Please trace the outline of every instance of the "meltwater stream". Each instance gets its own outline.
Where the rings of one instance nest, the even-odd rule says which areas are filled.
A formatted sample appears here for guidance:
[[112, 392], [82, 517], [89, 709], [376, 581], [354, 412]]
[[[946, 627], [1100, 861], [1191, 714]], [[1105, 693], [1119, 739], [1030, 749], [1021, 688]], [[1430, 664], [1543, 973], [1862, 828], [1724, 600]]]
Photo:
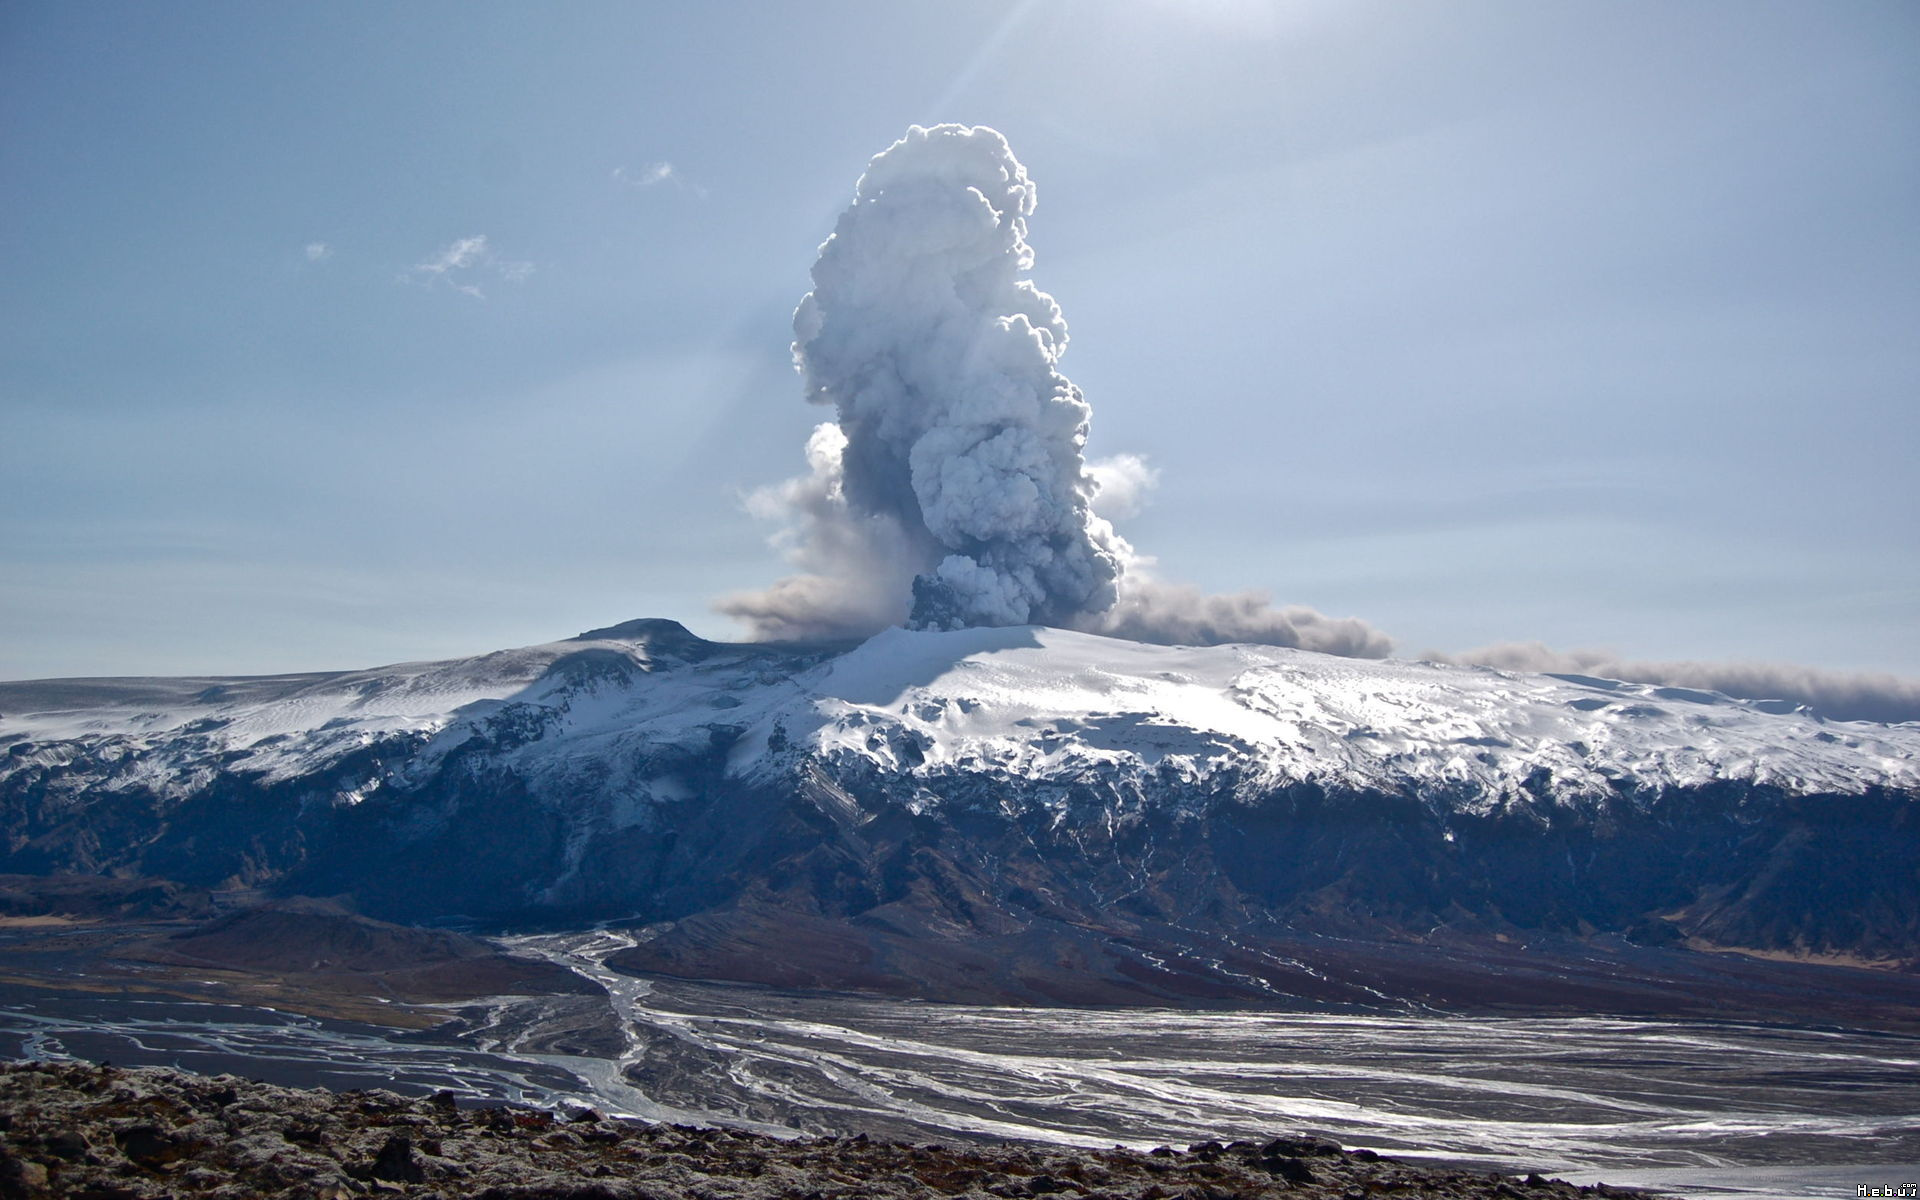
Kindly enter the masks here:
[[650, 1119], [722, 1123], [773, 1132], [856, 1132], [907, 1138], [1019, 1137], [1090, 1146], [1179, 1144], [1307, 1130], [1398, 1156], [1438, 1157], [1512, 1171], [1539, 1170], [1576, 1180], [1650, 1184], [1688, 1195], [1854, 1196], [1858, 1186], [1898, 1186], [1919, 1176], [1920, 1134], [1920, 1037], [1849, 1030], [1601, 1018], [1556, 1019], [950, 1006], [630, 978], [601, 965], [628, 937], [613, 932], [515, 938], [516, 948], [548, 956], [602, 982], [612, 1000], [508, 997], [462, 1008], [452, 1026], [415, 1035], [248, 1008], [123, 998], [0, 994], [0, 1055], [67, 1056], [240, 1073], [284, 1083], [433, 1090], [544, 1104], [571, 1102]]

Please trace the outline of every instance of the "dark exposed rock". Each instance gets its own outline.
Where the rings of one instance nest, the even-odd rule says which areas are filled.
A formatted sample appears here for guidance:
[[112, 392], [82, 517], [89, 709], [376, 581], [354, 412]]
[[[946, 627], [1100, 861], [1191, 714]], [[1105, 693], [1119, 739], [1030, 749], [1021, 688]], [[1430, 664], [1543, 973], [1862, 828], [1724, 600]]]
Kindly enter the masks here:
[[1261, 1148], [1264, 1156], [1306, 1157], [1339, 1155], [1343, 1149], [1340, 1144], [1329, 1139], [1317, 1137], [1281, 1137], [1270, 1140]]
[[367, 1172], [371, 1178], [396, 1182], [416, 1183], [425, 1179], [425, 1173], [415, 1158], [411, 1139], [407, 1135], [395, 1134], [389, 1137], [376, 1155]]
[[28, 1200], [43, 1194], [49, 1179], [47, 1168], [40, 1163], [18, 1157], [8, 1151], [0, 1151], [0, 1200]]
[[44, 1146], [48, 1153], [72, 1161], [82, 1160], [89, 1154], [91, 1147], [84, 1135], [73, 1130], [61, 1130], [49, 1134], [44, 1140]]
[[114, 1141], [127, 1158], [142, 1165], [154, 1165], [164, 1160], [177, 1144], [177, 1140], [157, 1125], [144, 1124], [117, 1130], [114, 1134]]
[[1294, 1184], [1306, 1184], [1315, 1182], [1316, 1178], [1311, 1168], [1299, 1158], [1280, 1156], [1268, 1156], [1258, 1160], [1259, 1167], [1270, 1174]]

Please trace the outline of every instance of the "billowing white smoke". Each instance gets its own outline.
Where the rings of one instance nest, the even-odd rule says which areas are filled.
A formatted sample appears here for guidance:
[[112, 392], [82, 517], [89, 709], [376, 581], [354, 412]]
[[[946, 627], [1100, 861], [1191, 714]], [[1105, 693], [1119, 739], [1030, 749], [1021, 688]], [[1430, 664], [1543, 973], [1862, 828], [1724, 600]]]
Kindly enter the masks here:
[[[785, 526], [776, 540], [800, 571], [765, 590], [728, 597], [718, 606], [768, 640], [864, 637], [899, 622], [934, 628], [1034, 623], [1060, 625], [1143, 641], [1188, 644], [1260, 642], [1359, 657], [1388, 655], [1392, 640], [1362, 620], [1330, 618], [1298, 605], [1276, 608], [1260, 593], [1213, 594], [1158, 579], [1102, 516], [1126, 515], [1152, 485], [1155, 473], [1134, 455], [1089, 464], [1084, 455], [1091, 410], [1058, 368], [1068, 332], [1057, 305], [1026, 278], [1034, 262], [1025, 238], [1036, 189], [1000, 134], [984, 127], [917, 127], [871, 162], [813, 269], [814, 288], [796, 311], [794, 354], [809, 400], [835, 409], [808, 441], [809, 474], [750, 496], [749, 510]], [[1536, 644], [1488, 647], [1453, 660], [1515, 669], [1572, 671], [1806, 703], [1830, 717], [1920, 720], [1920, 682], [1768, 664], [1636, 663], [1593, 652], [1558, 653]]]
[[[851, 543], [831, 552], [810, 544], [803, 552], [844, 568], [846, 551], [912, 565], [910, 623], [926, 628], [1063, 622], [1113, 605], [1121, 555], [1109, 525], [1093, 517], [1089, 503], [1095, 488], [1082, 459], [1090, 412], [1079, 391], [1055, 369], [1068, 335], [1057, 305], [1025, 278], [1033, 260], [1024, 236], [1036, 189], [997, 131], [948, 125], [917, 128], [872, 161], [813, 269], [814, 288], [795, 312], [795, 356], [810, 401], [835, 408], [838, 436], [823, 425], [810, 444], [812, 490], [842, 511], [806, 516], [814, 535]], [[894, 604], [856, 602], [840, 585], [838, 610], [809, 618], [826, 626], [892, 610]], [[788, 604], [764, 596], [734, 601], [729, 610], [801, 627]], [[816, 588], [788, 580], [774, 590], [804, 605]], [[893, 588], [896, 571], [865, 583]]]
[[1035, 623], [1070, 626], [1156, 641], [1261, 641], [1378, 655], [1388, 640], [1356, 622], [1331, 622], [1306, 609], [1273, 610], [1255, 596], [1210, 597], [1148, 581], [1127, 544], [1091, 506], [1097, 494], [1118, 512], [1151, 483], [1151, 471], [1131, 455], [1091, 467], [1083, 456], [1091, 411], [1077, 388], [1056, 369], [1069, 337], [1058, 306], [1027, 278], [1034, 259], [1024, 237], [1037, 191], [999, 133], [986, 127], [916, 127], [870, 163], [812, 270], [814, 288], [796, 310], [794, 351], [808, 399], [836, 410], [808, 441], [809, 475], [749, 498], [756, 514], [786, 517], [785, 550], [802, 572], [763, 591], [728, 597], [720, 609], [749, 622], [759, 636], [786, 639], [863, 635], [897, 621], [934, 628]]

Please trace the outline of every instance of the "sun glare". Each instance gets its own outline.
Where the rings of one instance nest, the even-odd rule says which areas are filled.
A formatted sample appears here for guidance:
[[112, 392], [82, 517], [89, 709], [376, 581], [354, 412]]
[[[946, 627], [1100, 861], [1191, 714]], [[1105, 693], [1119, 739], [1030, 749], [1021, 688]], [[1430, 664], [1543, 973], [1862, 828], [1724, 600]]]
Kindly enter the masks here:
[[1326, 18], [1336, 6], [1326, 0], [1148, 0], [1155, 7], [1185, 17], [1198, 26], [1226, 33], [1267, 37], [1297, 32]]

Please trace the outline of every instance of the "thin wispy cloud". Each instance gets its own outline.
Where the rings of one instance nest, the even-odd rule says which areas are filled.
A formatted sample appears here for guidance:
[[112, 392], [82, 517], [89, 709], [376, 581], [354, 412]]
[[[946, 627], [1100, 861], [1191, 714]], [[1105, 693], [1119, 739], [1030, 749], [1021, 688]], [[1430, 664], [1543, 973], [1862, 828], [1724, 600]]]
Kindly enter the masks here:
[[454, 271], [472, 266], [489, 253], [487, 237], [483, 234], [459, 239], [447, 246], [434, 257], [415, 266], [416, 272], [442, 276]]
[[430, 257], [416, 264], [401, 276], [403, 282], [431, 285], [437, 282], [478, 299], [486, 299], [480, 281], [493, 278], [511, 284], [521, 283], [535, 271], [534, 263], [524, 261], [503, 259], [493, 251], [486, 235], [480, 234], [455, 240]]
[[616, 167], [612, 173], [612, 178], [618, 182], [641, 188], [653, 187], [670, 181], [678, 182], [673, 165], [669, 162], [657, 162], [636, 170], [625, 167]]
[[328, 243], [316, 241], [306, 244], [304, 251], [306, 259], [309, 263], [316, 263], [324, 261], [332, 257], [334, 253], [333, 249]]
[[682, 172], [670, 161], [660, 161], [647, 164], [637, 169], [623, 166], [616, 167], [611, 173], [612, 180], [618, 184], [641, 190], [658, 188], [664, 185], [703, 197], [707, 194], [706, 189], [687, 180]]

